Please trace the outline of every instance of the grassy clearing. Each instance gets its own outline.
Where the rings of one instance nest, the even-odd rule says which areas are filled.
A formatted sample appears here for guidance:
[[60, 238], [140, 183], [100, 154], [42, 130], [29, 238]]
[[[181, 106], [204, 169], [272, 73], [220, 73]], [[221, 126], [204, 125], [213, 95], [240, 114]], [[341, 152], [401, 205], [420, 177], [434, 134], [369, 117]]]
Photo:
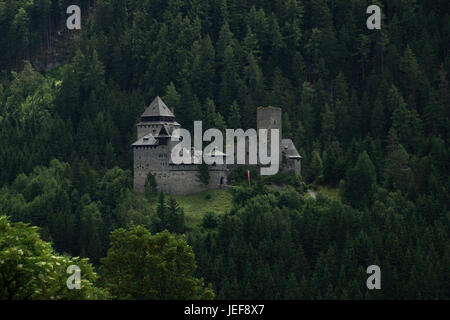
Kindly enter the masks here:
[[[216, 190], [210, 190], [191, 195], [175, 195], [173, 196], [183, 210], [185, 214], [186, 223], [191, 226], [200, 224], [203, 217], [207, 212], [212, 212], [218, 215], [224, 214], [232, 208], [232, 196], [229, 190], [218, 189]], [[155, 210], [157, 205], [155, 202]]]

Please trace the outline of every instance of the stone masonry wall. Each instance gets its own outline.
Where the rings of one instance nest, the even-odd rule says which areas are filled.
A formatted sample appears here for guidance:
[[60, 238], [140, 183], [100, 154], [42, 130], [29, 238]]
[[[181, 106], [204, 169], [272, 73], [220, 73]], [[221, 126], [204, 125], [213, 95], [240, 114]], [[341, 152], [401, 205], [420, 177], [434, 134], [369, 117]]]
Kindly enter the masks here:
[[159, 146], [157, 147], [134, 148], [134, 191], [138, 193], [144, 192], [145, 188], [145, 183], [148, 173], [151, 172], [155, 177], [158, 187], [165, 192], [171, 194], [191, 194], [210, 189], [219, 188], [221, 184], [221, 179], [223, 183], [226, 178], [226, 172], [225, 168], [212, 168], [210, 171], [210, 182], [207, 187], [198, 181], [197, 176], [198, 171], [196, 166], [186, 166], [186, 170], [180, 170], [180, 167], [171, 168], [169, 164], [170, 158], [170, 154], [167, 146]]

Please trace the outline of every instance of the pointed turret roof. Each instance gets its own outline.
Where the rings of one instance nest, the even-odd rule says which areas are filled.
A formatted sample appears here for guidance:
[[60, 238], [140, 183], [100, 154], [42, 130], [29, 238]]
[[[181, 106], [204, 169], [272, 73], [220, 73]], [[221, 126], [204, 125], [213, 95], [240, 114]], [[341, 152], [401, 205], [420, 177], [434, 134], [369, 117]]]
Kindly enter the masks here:
[[158, 95], [153, 101], [146, 109], [144, 113], [143, 113], [141, 117], [146, 117], [144, 118], [151, 117], [174, 117], [174, 115], [172, 112]]
[[166, 125], [162, 125], [164, 126], [161, 126], [160, 132], [158, 134], [155, 138], [157, 139], [160, 138], [169, 138], [172, 136], [169, 134], [169, 130], [167, 126]]

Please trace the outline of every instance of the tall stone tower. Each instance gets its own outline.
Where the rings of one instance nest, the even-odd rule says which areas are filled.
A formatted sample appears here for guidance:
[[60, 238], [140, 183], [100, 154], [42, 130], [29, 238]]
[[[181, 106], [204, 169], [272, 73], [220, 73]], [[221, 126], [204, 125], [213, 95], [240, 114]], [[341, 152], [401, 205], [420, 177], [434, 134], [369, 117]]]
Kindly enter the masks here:
[[170, 145], [170, 139], [174, 130], [180, 127], [179, 123], [175, 121], [175, 117], [171, 110], [165, 104], [160, 97], [156, 97], [150, 105], [149, 105], [141, 116], [141, 122], [137, 124], [137, 136], [138, 140], [133, 144], [134, 164], [134, 191], [143, 193], [147, 176], [149, 172], [156, 173], [162, 172], [166, 173], [169, 169], [170, 155], [171, 146]]
[[279, 129], [279, 136], [280, 156], [281, 158], [281, 151], [282, 129], [282, 109], [277, 107], [258, 107], [257, 112], [257, 129], [268, 129], [268, 153], [270, 156], [271, 144], [271, 138], [270, 129]]

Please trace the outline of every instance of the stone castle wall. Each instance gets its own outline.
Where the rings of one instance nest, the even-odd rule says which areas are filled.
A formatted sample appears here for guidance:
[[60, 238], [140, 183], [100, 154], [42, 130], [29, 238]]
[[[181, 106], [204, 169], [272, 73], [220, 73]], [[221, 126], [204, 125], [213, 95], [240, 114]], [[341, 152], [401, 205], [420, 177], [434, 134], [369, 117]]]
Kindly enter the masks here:
[[145, 190], [145, 184], [146, 178], [149, 172], [153, 174], [157, 183], [158, 188], [168, 194], [177, 194], [188, 195], [207, 190], [220, 188], [226, 181], [226, 171], [210, 171], [210, 184], [207, 186], [198, 181], [197, 174], [197, 170], [185, 171], [180, 170], [174, 171], [154, 171], [146, 170], [144, 171], [135, 171], [134, 176], [134, 191], [138, 193], [143, 193]]
[[283, 161], [283, 168], [285, 172], [295, 175], [296, 173], [301, 174], [301, 164], [299, 159], [287, 159]]
[[224, 166], [210, 167], [210, 184], [206, 186], [199, 182], [197, 177], [198, 171], [196, 165], [183, 165], [177, 166], [169, 164], [170, 160], [170, 152], [168, 146], [159, 146], [157, 147], [140, 147], [134, 148], [134, 191], [138, 193], [144, 192], [146, 179], [149, 172], [153, 174], [156, 180], [159, 189], [170, 194], [191, 194], [210, 189], [218, 188], [226, 182], [226, 169]]

